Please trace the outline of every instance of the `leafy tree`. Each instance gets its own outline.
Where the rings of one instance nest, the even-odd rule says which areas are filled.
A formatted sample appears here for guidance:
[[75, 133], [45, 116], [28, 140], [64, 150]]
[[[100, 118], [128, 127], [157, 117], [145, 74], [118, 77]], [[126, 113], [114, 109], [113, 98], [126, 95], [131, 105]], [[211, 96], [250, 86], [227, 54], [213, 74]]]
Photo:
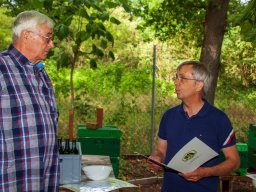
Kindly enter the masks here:
[[148, 26], [153, 27], [156, 36], [163, 40], [175, 37], [176, 34], [182, 34], [184, 38], [184, 41], [188, 42], [188, 45], [191, 45], [190, 41], [197, 42], [195, 46], [201, 46], [201, 52], [200, 59], [208, 68], [212, 76], [211, 85], [209, 90], [206, 95], [209, 102], [213, 103], [214, 101], [215, 90], [217, 85], [217, 81], [220, 65], [221, 48], [226, 28], [228, 9], [231, 13], [236, 5], [239, 5], [233, 0], [229, 10], [229, 0], [212, 0], [204, 1], [206, 0], [194, 1], [165, 0], [159, 1], [154, 0], [148, 1], [141, 0], [136, 2], [142, 6], [138, 9], [136, 13], [142, 16], [146, 22], [141, 25], [141, 29]]
[[242, 4], [240, 11], [233, 15], [233, 16], [231, 19], [233, 25], [236, 26], [240, 26], [241, 28], [241, 33], [243, 37], [244, 40], [247, 41], [254, 43], [255, 46], [256, 44], [256, 4], [256, 0], [251, 0], [247, 3]]
[[223, 81], [228, 82], [229, 86], [236, 87], [238, 91], [243, 88], [246, 89], [255, 87], [256, 83], [256, 72], [255, 74], [256, 66], [255, 62], [256, 58], [256, 49], [251, 42], [246, 42], [240, 34], [241, 30], [239, 26], [235, 27], [229, 28], [229, 31], [226, 33], [223, 45], [222, 54], [222, 60], [223, 66], [220, 72], [220, 76]]
[[0, 1], [0, 5], [8, 8], [9, 14], [16, 15], [22, 11], [32, 9], [38, 10], [46, 14], [55, 20], [56, 24], [55, 31], [57, 47], [52, 54], [54, 58], [58, 60], [58, 67], [70, 67], [70, 93], [71, 97], [69, 117], [69, 136], [71, 140], [73, 136], [74, 100], [74, 89], [73, 76], [75, 68], [79, 65], [82, 65], [85, 61], [90, 63], [91, 68], [97, 68], [97, 58], [106, 55], [111, 59], [115, 59], [114, 54], [108, 47], [114, 45], [114, 37], [105, 26], [105, 23], [120, 24], [119, 20], [111, 15], [112, 10], [121, 6], [127, 11], [130, 11], [128, 0], [118, 0], [114, 1], [108, 0], [95, 0], [97, 1], [89, 0], [15, 0], [11, 1], [7, 0]]

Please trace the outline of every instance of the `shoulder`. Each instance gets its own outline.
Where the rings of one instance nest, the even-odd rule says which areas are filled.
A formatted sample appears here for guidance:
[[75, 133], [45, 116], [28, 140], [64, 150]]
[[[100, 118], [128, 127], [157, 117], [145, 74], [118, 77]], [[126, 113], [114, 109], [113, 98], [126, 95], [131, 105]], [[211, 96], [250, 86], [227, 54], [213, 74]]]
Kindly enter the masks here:
[[177, 105], [177, 106], [167, 109], [164, 113], [164, 116], [167, 115], [169, 116], [170, 114], [174, 114], [182, 110], [182, 106], [181, 105]]
[[226, 118], [228, 118], [227, 114], [225, 112], [218, 108], [214, 106], [213, 105], [212, 110], [213, 114], [219, 117]]
[[2, 58], [7, 56], [10, 55], [10, 48], [5, 50], [0, 52], [0, 57]]
[[7, 72], [7, 67], [10, 63], [10, 57], [7, 52], [3, 52], [1, 53], [0, 54], [0, 73], [4, 73]]
[[232, 125], [230, 120], [228, 116], [225, 112], [218, 108], [214, 106], [210, 105], [208, 109], [207, 116], [208, 116], [207, 121], [210, 122], [211, 122], [212, 126], [214, 126], [219, 130], [228, 130], [232, 129]]
[[0, 53], [0, 58], [4, 58], [8, 53], [6, 50], [1, 52]]
[[174, 120], [175, 119], [180, 115], [178, 114], [182, 114], [182, 106], [180, 105], [173, 107], [166, 110], [163, 114], [161, 120], [163, 122], [169, 122], [170, 119]]
[[6, 50], [0, 53], [0, 65], [5, 65], [8, 59], [9, 57], [10, 59], [10, 52], [9, 54], [8, 50]]
[[212, 105], [207, 102], [206, 105], [207, 105], [208, 113], [214, 116], [219, 117], [227, 118], [227, 114], [225, 112], [218, 108]]

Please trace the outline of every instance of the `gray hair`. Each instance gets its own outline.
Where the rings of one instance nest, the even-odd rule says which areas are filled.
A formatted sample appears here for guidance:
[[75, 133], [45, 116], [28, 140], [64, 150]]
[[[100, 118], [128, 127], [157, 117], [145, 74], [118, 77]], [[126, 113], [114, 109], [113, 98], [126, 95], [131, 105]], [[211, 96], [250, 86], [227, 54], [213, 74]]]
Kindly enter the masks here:
[[27, 30], [34, 31], [38, 29], [38, 27], [44, 24], [47, 24], [50, 29], [53, 29], [54, 25], [54, 23], [52, 19], [45, 15], [39, 12], [32, 10], [28, 10], [30, 11], [25, 11], [18, 14], [16, 20], [14, 21], [12, 30], [13, 36], [13, 41], [19, 39], [22, 31]]
[[188, 65], [192, 65], [192, 76], [198, 81], [202, 81], [204, 83], [203, 90], [203, 94], [204, 96], [209, 89], [211, 81], [211, 76], [205, 65], [198, 61], [185, 61], [178, 66], [177, 71], [178, 71], [183, 67], [181, 66]]

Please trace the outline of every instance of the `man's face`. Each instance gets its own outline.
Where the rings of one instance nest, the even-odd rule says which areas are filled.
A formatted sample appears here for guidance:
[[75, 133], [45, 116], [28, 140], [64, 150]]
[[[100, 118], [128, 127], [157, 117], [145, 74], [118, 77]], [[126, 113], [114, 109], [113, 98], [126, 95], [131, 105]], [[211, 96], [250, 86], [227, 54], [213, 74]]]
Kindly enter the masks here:
[[177, 95], [177, 98], [183, 100], [195, 97], [196, 95], [200, 94], [201, 86], [198, 84], [203, 82], [196, 81], [194, 77], [192, 75], [192, 65], [185, 65], [181, 67], [179, 71], [177, 71], [175, 81], [174, 80], [175, 86], [175, 91]]
[[28, 31], [30, 39], [27, 48], [29, 52], [29, 59], [34, 63], [36, 63], [42, 60], [46, 59], [48, 53], [50, 49], [54, 47], [53, 38], [53, 33], [52, 29], [49, 28], [47, 24], [45, 24], [41, 26], [36, 30], [34, 31]]

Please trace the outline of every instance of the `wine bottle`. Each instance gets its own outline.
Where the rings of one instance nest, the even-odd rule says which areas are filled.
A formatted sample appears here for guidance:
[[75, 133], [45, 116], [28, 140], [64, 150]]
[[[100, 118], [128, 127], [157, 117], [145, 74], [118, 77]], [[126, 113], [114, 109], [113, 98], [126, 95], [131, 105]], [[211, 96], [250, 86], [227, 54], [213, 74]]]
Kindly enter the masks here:
[[70, 154], [71, 150], [70, 152], [70, 146], [69, 139], [66, 139], [65, 141], [65, 145], [64, 154]]
[[73, 154], [79, 154], [79, 152], [77, 148], [77, 144], [75, 138], [72, 142], [72, 148]]
[[62, 139], [60, 139], [62, 138], [58, 139], [59, 150], [59, 154], [64, 154], [64, 151], [62, 143]]

